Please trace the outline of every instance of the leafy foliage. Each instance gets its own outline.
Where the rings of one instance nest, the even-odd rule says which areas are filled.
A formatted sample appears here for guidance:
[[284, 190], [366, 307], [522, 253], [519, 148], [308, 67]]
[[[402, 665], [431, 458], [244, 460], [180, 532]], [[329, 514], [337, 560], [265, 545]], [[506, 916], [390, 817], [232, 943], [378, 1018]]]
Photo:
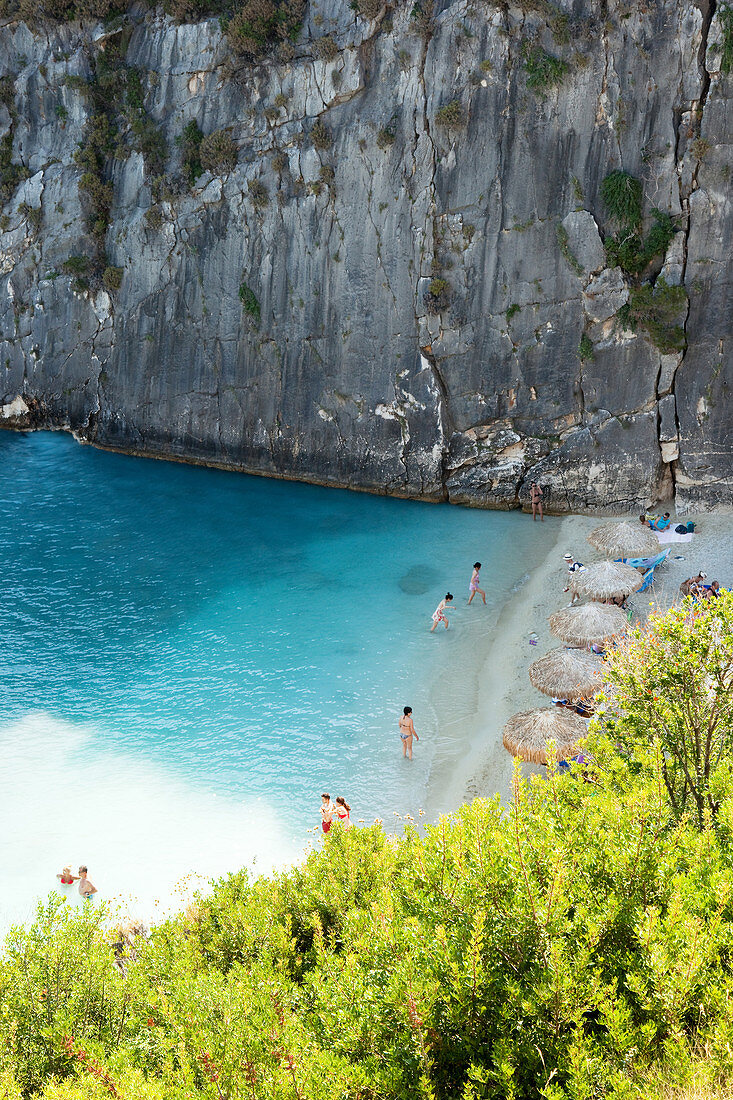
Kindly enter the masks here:
[[717, 16], [720, 23], [722, 34], [722, 43], [721, 70], [725, 75], [729, 75], [733, 70], [733, 6], [728, 3], [718, 5], [717, 12]]
[[614, 170], [605, 177], [601, 184], [600, 192], [602, 200], [611, 217], [621, 224], [628, 227], [637, 227], [641, 221], [643, 192], [641, 182], [630, 174], [622, 170]]
[[568, 63], [564, 60], [548, 53], [537, 43], [523, 40], [521, 51], [527, 76], [527, 86], [532, 89], [541, 93], [561, 83], [569, 69]]
[[314, 124], [310, 133], [310, 137], [314, 148], [320, 151], [325, 151], [331, 148], [333, 144], [333, 139], [330, 131], [323, 121], [319, 117]]
[[245, 311], [258, 325], [261, 317], [261, 309], [260, 304], [253, 290], [245, 282], [240, 285], [239, 292], [239, 296]]
[[656, 209], [653, 212], [653, 225], [644, 237], [638, 228], [624, 227], [616, 234], [605, 239], [605, 247], [609, 264], [620, 267], [627, 274], [640, 274], [655, 258], [664, 256], [676, 232], [675, 224], [671, 216]]
[[460, 100], [454, 99], [440, 108], [436, 113], [435, 118], [436, 124], [448, 128], [455, 128], [461, 126], [465, 123], [466, 119], [464, 110]]
[[725, 785], [720, 786], [719, 768], [727, 781], [733, 761], [733, 594], [725, 593], [695, 605], [689, 597], [681, 608], [651, 616], [648, 625], [634, 630], [629, 641], [612, 654], [609, 663], [610, 700], [616, 713], [606, 722], [608, 733], [631, 751], [645, 748], [652, 739], [661, 747], [660, 766], [673, 811], [678, 818], [691, 808], [699, 827], [718, 814]]
[[230, 134], [225, 130], [219, 129], [204, 137], [200, 141], [198, 150], [201, 164], [203, 169], [215, 175], [220, 175], [233, 171], [236, 166], [238, 155], [237, 148]]
[[176, 140], [181, 149], [182, 169], [183, 175], [189, 186], [193, 186], [203, 171], [203, 166], [201, 161], [200, 150], [204, 135], [196, 120], [192, 120], [187, 123], [182, 132]]
[[424, 303], [429, 313], [436, 314], [440, 313], [449, 306], [452, 296], [451, 287], [448, 281], [440, 277], [435, 277], [431, 281], [427, 290], [423, 296]]
[[618, 315], [623, 324], [633, 331], [644, 330], [657, 348], [664, 354], [676, 352], [682, 350], [686, 344], [685, 332], [680, 322], [684, 319], [688, 300], [684, 286], [668, 285], [664, 278], [660, 277], [654, 285], [646, 284], [630, 289], [629, 302], [620, 310]]
[[581, 361], [589, 361], [594, 359], [594, 346], [592, 341], [588, 335], [585, 332], [581, 337], [578, 352]]
[[246, 58], [253, 59], [259, 57], [274, 43], [294, 40], [300, 32], [305, 5], [305, 0], [246, 0], [238, 6], [227, 24], [227, 34], [229, 42], [234, 52]]

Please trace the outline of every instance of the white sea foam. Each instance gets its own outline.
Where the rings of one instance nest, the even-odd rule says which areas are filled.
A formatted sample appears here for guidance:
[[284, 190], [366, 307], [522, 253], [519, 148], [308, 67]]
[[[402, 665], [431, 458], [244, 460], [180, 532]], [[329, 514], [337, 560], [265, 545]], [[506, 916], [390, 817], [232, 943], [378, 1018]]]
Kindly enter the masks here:
[[53, 889], [69, 892], [70, 899], [79, 899], [76, 887], [61, 887], [55, 876], [67, 862], [75, 870], [85, 862], [101, 898], [120, 905], [125, 911], [149, 920], [181, 907], [187, 896], [213, 879], [245, 865], [260, 873], [293, 861], [304, 849], [302, 838], [288, 837], [273, 808], [260, 798], [248, 805], [188, 783], [139, 758], [104, 750], [92, 731], [36, 712], [0, 729], [0, 754], [4, 767], [3, 799], [0, 803], [0, 875], [5, 886], [0, 897], [0, 932], [33, 916], [36, 902]]

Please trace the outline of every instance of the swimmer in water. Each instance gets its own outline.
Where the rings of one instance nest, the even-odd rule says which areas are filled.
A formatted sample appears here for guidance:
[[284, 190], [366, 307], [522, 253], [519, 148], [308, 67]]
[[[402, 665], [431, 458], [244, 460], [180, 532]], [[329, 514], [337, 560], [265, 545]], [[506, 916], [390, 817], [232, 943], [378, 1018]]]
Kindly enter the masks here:
[[62, 873], [55, 875], [62, 885], [71, 885], [76, 879], [71, 870], [71, 866], [67, 865], [62, 868]]
[[406, 705], [403, 710], [403, 716], [400, 717], [398, 723], [403, 749], [403, 756], [412, 761], [412, 746], [413, 738], [419, 742], [419, 738], [415, 730], [412, 717], [412, 708]]
[[485, 590], [480, 589], [479, 584], [481, 564], [480, 562], [474, 563], [473, 572], [469, 587], [470, 595], [468, 601], [469, 606], [477, 592], [482, 596], [484, 605], [486, 604]]
[[353, 826], [350, 820], [350, 805], [346, 803], [344, 798], [339, 795], [336, 799], [335, 811], [340, 823], [344, 829], [349, 829]]
[[452, 602], [453, 598], [452, 594], [448, 592], [443, 600], [442, 599], [432, 616], [433, 624], [430, 631], [433, 632], [438, 624], [438, 623], [443, 622], [447, 630], [449, 624], [444, 612], [447, 605]]
[[335, 809], [329, 793], [322, 793], [322, 804], [320, 809], [322, 817], [322, 830], [325, 835], [330, 831]]

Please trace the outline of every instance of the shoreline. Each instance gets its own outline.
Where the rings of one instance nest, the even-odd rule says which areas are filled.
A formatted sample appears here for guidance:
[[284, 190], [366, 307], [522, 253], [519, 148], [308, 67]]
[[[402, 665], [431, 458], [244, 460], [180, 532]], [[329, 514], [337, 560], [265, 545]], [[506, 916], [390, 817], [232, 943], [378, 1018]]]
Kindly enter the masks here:
[[[490, 635], [478, 673], [477, 697], [471, 753], [453, 773], [441, 802], [448, 803], [451, 810], [474, 798], [500, 796], [504, 801], [510, 793], [514, 759], [502, 743], [502, 729], [507, 720], [517, 712], [550, 705], [550, 700], [531, 685], [528, 674], [529, 665], [562, 643], [549, 632], [548, 616], [568, 603], [570, 597], [563, 590], [569, 579], [562, 557], [566, 550], [587, 564], [604, 558], [585, 541], [591, 530], [606, 518], [612, 520], [620, 517], [570, 515], [561, 518], [556, 538], [548, 547], [543, 561], [526, 582], [503, 605]], [[733, 587], [733, 521], [727, 513], [701, 514], [701, 521], [690, 543], [671, 543], [668, 559], [656, 576], [654, 588], [630, 598], [635, 624], [645, 619], [651, 609], [665, 611], [679, 598], [679, 583], [703, 569], [710, 580], [718, 579], [723, 587]], [[522, 762], [522, 771], [527, 775], [545, 775], [543, 766]], [[537, 645], [529, 646], [529, 633], [537, 633]]]

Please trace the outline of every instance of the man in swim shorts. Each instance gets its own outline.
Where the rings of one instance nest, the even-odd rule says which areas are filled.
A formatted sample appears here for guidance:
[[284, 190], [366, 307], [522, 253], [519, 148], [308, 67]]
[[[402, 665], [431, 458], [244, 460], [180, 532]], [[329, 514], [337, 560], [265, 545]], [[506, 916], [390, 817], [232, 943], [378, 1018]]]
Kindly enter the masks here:
[[97, 889], [88, 877], [88, 868], [84, 865], [79, 866], [79, 883], [78, 890], [80, 895], [84, 898], [90, 897], [97, 892]]
[[330, 830], [333, 819], [335, 808], [331, 800], [330, 793], [322, 793], [322, 800], [321, 810], [322, 820], [322, 831], [326, 835]]

